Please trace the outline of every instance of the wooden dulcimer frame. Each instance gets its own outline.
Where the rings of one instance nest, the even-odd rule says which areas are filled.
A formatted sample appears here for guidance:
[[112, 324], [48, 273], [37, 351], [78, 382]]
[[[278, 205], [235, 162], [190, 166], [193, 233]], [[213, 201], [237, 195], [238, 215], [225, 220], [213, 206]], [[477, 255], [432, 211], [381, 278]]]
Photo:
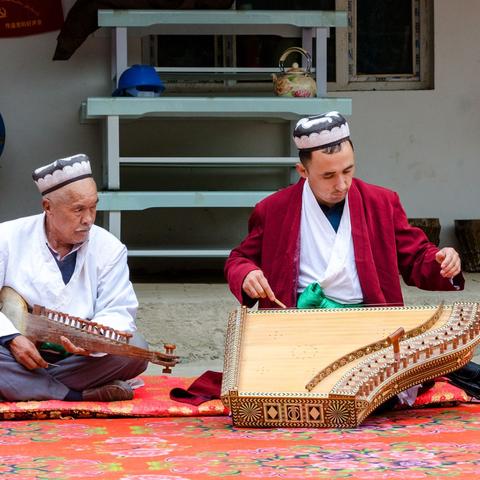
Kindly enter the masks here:
[[233, 424], [240, 427], [317, 427], [350, 428], [358, 426], [372, 411], [389, 398], [413, 386], [458, 369], [470, 360], [480, 340], [480, 310], [477, 302], [461, 302], [450, 306], [426, 307], [394, 307], [318, 310], [265, 310], [251, 311], [242, 306], [230, 315], [227, 331], [221, 400], [231, 409]]
[[62, 312], [48, 309], [38, 305], [33, 306], [32, 314], [28, 312], [27, 304], [19, 294], [9, 287], [3, 287], [0, 292], [0, 309], [13, 323], [20, 332], [35, 343], [50, 342], [59, 344], [61, 335], [66, 337], [76, 346], [92, 352], [102, 352], [115, 355], [139, 358], [164, 366], [163, 373], [171, 373], [171, 368], [175, 366], [179, 360], [173, 353], [176, 347], [172, 344], [164, 344], [165, 353], [140, 348], [129, 344], [132, 334], [119, 331], [92, 321], [73, 316]]

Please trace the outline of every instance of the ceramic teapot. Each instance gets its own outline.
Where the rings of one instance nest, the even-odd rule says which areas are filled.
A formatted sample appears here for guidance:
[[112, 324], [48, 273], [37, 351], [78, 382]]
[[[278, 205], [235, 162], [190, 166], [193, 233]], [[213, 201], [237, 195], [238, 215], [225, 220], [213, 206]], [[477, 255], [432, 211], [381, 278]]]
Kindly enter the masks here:
[[[277, 96], [302, 97], [316, 97], [316, 83], [310, 74], [311, 64], [311, 55], [305, 49], [298, 47], [291, 47], [284, 51], [279, 60], [279, 67], [281, 72], [278, 76], [272, 73], [274, 92]], [[285, 69], [284, 63], [288, 56], [294, 52], [301, 53], [307, 59], [307, 64], [305, 69], [299, 67], [298, 63], [293, 63], [290, 68]]]

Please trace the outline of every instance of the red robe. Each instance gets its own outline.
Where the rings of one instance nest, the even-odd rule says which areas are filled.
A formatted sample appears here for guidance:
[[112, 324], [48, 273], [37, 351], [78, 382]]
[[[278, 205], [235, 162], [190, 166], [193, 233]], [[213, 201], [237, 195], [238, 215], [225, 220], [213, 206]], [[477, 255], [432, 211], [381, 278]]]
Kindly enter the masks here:
[[[353, 179], [348, 195], [356, 265], [365, 305], [403, 305], [399, 271], [406, 284], [426, 290], [439, 290], [443, 291], [463, 289], [464, 280], [461, 274], [454, 279], [455, 286], [447, 279], [440, 276], [440, 266], [434, 258], [439, 249], [429, 241], [422, 230], [409, 225], [407, 217], [397, 194], [390, 190]], [[296, 306], [300, 251], [300, 230], [303, 182], [302, 178], [298, 183], [273, 194], [257, 204], [249, 220], [249, 233], [242, 243], [232, 251], [225, 265], [225, 273], [231, 291], [242, 304], [253, 306], [257, 301], [248, 297], [242, 290], [242, 284], [245, 277], [252, 270], [261, 269], [277, 298], [289, 307]], [[278, 307], [267, 299], [260, 299], [259, 308]]]

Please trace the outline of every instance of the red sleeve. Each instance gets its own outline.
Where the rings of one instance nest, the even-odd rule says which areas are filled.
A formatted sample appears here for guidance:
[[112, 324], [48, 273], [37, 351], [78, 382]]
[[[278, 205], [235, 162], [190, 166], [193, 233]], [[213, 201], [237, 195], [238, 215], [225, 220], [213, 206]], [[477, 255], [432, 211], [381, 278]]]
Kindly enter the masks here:
[[226, 262], [224, 272], [231, 291], [241, 304], [247, 305], [249, 307], [253, 306], [258, 300], [249, 297], [243, 292], [242, 287], [243, 282], [247, 274], [251, 271], [260, 269], [262, 252], [263, 234], [264, 223], [261, 204], [258, 204], [250, 217], [248, 224], [248, 235], [239, 246], [232, 250]]
[[414, 286], [426, 290], [432, 290], [445, 291], [463, 289], [464, 285], [464, 279], [461, 273], [453, 279], [453, 285], [450, 279], [442, 277], [440, 273], [440, 264], [436, 261], [435, 256], [439, 249], [432, 243], [428, 239], [425, 233], [420, 228], [409, 226], [408, 219], [397, 194], [395, 194], [394, 205], [394, 214], [395, 234], [398, 257], [398, 267], [403, 279], [407, 285]]

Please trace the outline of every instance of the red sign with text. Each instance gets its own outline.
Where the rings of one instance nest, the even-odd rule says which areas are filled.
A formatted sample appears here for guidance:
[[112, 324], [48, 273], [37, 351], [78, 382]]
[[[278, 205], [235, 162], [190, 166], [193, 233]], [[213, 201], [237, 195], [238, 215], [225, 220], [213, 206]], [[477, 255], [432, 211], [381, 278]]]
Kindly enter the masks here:
[[62, 0], [0, 0], [0, 37], [10, 37], [31, 35], [60, 29], [64, 23], [62, 4]]

